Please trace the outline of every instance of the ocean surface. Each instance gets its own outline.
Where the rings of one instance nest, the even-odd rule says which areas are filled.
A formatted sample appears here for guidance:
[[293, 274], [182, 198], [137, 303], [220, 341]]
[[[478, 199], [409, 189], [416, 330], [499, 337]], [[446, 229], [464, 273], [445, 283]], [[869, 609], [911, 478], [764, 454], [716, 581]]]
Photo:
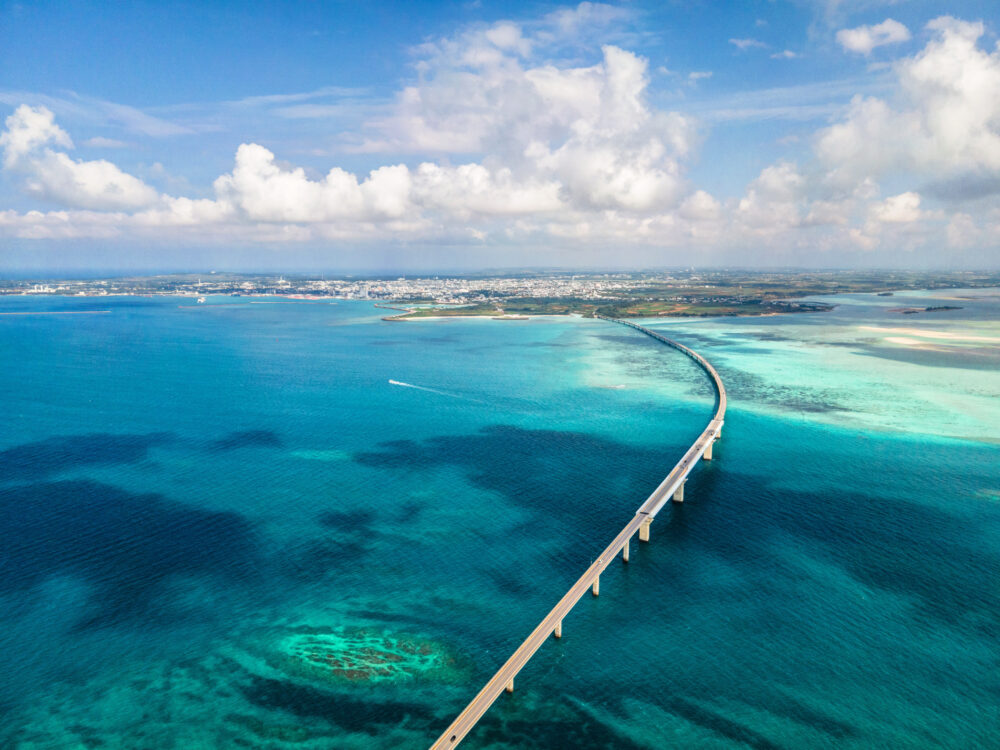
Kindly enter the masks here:
[[[685, 356], [621, 325], [585, 319], [383, 321], [369, 302], [250, 299], [0, 297], [0, 748], [424, 748], [430, 744], [620, 529], [705, 426], [714, 402], [708, 378]], [[564, 623], [564, 638], [545, 645], [465, 741], [469, 748], [1000, 748], [1000, 289], [839, 296], [831, 313], [645, 322], [708, 357], [727, 384], [730, 407], [715, 459], [696, 468], [683, 503], [657, 517], [649, 545], [632, 544], [632, 562], [607, 569], [598, 599], [586, 596]], [[896, 307], [950, 305], [962, 309], [903, 316]]]

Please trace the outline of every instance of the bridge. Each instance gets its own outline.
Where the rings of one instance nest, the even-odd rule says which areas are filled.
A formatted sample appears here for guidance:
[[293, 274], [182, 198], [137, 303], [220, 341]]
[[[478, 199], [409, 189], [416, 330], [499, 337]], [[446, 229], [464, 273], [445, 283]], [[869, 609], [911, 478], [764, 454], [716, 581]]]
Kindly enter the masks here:
[[589, 589], [595, 597], [599, 595], [600, 575], [621, 552], [623, 562], [628, 562], [631, 538], [637, 533], [641, 542], [649, 542], [651, 522], [669, 500], [682, 503], [684, 496], [684, 485], [691, 471], [700, 459], [711, 460], [714, 441], [720, 438], [726, 407], [726, 392], [720, 377], [710, 363], [691, 349], [656, 332], [634, 323], [598, 315], [602, 319], [628, 326], [682, 352], [696, 362], [710, 377], [716, 392], [716, 409], [707, 426], [662, 482], [638, 509], [633, 517], [489, 681], [432, 746], [431, 750], [456, 747], [482, 717], [502, 692], [513, 692], [515, 677], [550, 635], [561, 639], [563, 619]]

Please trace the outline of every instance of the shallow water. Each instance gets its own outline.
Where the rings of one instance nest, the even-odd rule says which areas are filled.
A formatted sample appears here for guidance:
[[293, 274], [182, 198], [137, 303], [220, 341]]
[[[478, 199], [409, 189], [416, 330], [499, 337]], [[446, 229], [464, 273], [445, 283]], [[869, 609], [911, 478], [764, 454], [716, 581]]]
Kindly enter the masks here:
[[[703, 427], [711, 412], [712, 388], [691, 360], [627, 328], [591, 319], [380, 321], [380, 311], [363, 302], [262, 304], [249, 300], [3, 298], [0, 312], [109, 310], [86, 315], [0, 316], [0, 345], [9, 365], [0, 373], [0, 613], [0, 747], [424, 747], [430, 743], [617, 532]], [[665, 510], [628, 566], [609, 568], [598, 600], [583, 599], [565, 623], [565, 637], [544, 647], [466, 741], [469, 747], [988, 747], [999, 735], [1000, 345], [1000, 292], [953, 290], [891, 297], [843, 296], [831, 314], [647, 322], [707, 356], [725, 380], [731, 401], [722, 442], [689, 481], [685, 505]], [[901, 316], [893, 307], [959, 305], [962, 310]]]

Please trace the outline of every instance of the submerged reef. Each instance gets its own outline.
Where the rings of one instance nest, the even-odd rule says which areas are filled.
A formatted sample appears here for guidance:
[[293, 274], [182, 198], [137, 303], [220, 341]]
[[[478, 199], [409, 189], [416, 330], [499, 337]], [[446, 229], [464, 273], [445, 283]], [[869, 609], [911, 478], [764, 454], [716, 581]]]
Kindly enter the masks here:
[[423, 637], [368, 628], [323, 628], [302, 626], [281, 638], [275, 646], [272, 666], [291, 675], [322, 682], [380, 683], [418, 681], [454, 683], [466, 679], [469, 667], [452, 649], [442, 643]]
[[0, 725], [0, 746], [37, 750], [61, 747], [242, 747], [257, 750], [321, 750], [332, 746], [349, 750], [392, 750], [424, 747], [437, 727], [446, 722], [437, 704], [461, 701], [472, 677], [471, 663], [446, 644], [430, 637], [365, 626], [299, 626], [256, 629], [194, 658], [134, 666], [126, 671], [110, 670], [96, 673], [83, 682], [59, 683], [48, 688], [45, 697], [6, 717]]

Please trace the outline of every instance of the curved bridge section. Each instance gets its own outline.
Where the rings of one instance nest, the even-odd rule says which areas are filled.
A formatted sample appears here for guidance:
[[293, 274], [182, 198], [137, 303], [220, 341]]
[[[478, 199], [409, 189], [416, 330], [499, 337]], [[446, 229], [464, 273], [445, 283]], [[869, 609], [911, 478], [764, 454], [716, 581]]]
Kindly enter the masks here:
[[561, 599], [432, 746], [431, 750], [456, 747], [503, 691], [513, 692], [515, 676], [549, 637], [562, 638], [562, 620], [589, 589], [594, 596], [598, 596], [600, 575], [621, 552], [623, 562], [628, 562], [631, 538], [638, 532], [640, 542], [649, 542], [651, 522], [668, 501], [683, 502], [684, 485], [689, 474], [700, 459], [711, 460], [714, 442], [720, 438], [727, 401], [725, 388], [717, 372], [707, 360], [689, 348], [647, 328], [631, 322], [598, 316], [605, 320], [628, 326], [682, 352], [696, 362], [710, 378], [716, 391], [716, 410], [708, 425], [663, 481], [637, 510], [629, 522]]

